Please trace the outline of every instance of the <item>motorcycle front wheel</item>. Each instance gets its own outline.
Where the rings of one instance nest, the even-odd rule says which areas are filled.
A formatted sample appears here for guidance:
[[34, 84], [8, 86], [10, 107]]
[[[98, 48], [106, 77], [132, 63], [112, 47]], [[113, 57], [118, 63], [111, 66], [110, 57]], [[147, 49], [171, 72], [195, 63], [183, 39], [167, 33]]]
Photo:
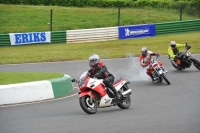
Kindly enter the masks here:
[[200, 70], [200, 62], [198, 60], [194, 60], [193, 63], [195, 67], [199, 70]]
[[98, 109], [98, 105], [97, 100], [93, 98], [91, 102], [90, 99], [90, 98], [87, 94], [86, 96], [80, 97], [79, 100], [80, 105], [83, 110], [84, 111], [89, 114], [95, 114], [96, 113]]
[[170, 83], [166, 76], [163, 74], [161, 74], [161, 77], [166, 81], [169, 86], [170, 84]]

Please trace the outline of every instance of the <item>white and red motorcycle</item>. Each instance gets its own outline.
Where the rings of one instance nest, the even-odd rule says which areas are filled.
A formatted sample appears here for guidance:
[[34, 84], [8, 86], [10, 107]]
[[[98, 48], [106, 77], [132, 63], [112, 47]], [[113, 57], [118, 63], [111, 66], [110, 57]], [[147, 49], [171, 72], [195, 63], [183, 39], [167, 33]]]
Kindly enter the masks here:
[[164, 67], [161, 61], [157, 61], [158, 56], [154, 57], [153, 57], [150, 65], [150, 69], [152, 73], [152, 75], [156, 80], [157, 81], [162, 82], [163, 78], [165, 80], [168, 85], [170, 85], [170, 82], [167, 77], [167, 71]]
[[103, 108], [117, 105], [118, 107], [122, 109], [126, 109], [130, 107], [131, 103], [131, 100], [130, 95], [132, 91], [128, 86], [129, 82], [128, 82], [122, 78], [119, 79], [115, 81], [113, 85], [121, 96], [119, 101], [116, 101], [115, 98], [113, 91], [105, 86], [102, 79], [92, 78], [89, 75], [87, 70], [86, 72], [85, 72], [81, 75], [79, 80], [72, 79], [72, 82], [77, 82], [80, 90], [79, 95], [79, 102], [81, 107], [86, 113], [90, 114], [94, 114], [97, 112], [98, 108]]

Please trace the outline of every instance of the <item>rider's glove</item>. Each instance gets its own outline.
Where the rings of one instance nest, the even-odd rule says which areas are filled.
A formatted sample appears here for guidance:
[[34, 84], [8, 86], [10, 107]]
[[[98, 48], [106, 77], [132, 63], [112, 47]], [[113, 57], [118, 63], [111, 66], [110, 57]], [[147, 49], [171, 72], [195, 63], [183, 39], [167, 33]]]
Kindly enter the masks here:
[[92, 77], [98, 78], [100, 75], [101, 74], [97, 73]]
[[187, 49], [190, 49], [192, 47], [189, 45], [187, 45]]
[[154, 54], [158, 57], [161, 55], [158, 53]]
[[90, 73], [94, 70], [92, 68], [87, 71]]
[[185, 46], [187, 49], [190, 49], [191, 47], [187, 42]]

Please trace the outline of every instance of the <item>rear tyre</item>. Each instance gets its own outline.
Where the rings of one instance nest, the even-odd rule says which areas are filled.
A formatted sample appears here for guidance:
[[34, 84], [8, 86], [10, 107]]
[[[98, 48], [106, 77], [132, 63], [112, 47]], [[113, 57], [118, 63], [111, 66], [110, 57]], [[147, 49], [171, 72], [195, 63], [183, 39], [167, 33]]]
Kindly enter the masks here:
[[84, 111], [89, 114], [95, 114], [96, 113], [98, 109], [98, 105], [97, 100], [93, 98], [92, 101], [93, 102], [90, 102], [90, 98], [87, 94], [86, 96], [80, 97], [79, 100], [80, 105], [83, 110]]
[[[122, 98], [121, 102], [117, 104], [118, 107], [122, 109], [126, 109], [130, 107], [131, 103], [131, 100], [130, 95], [129, 95], [122, 97]], [[129, 89], [128, 85], [126, 83], [122, 88], [121, 93]]]
[[170, 85], [170, 83], [166, 76], [163, 74], [161, 75], [163, 79], [167, 82], [168, 85]]
[[182, 70], [183, 69], [177, 66], [172, 63], [172, 66], [178, 70]]
[[117, 106], [122, 109], [126, 109], [130, 107], [131, 103], [131, 100], [130, 95], [125, 96], [127, 97], [123, 97], [123, 101], [122, 99], [121, 103], [118, 103]]

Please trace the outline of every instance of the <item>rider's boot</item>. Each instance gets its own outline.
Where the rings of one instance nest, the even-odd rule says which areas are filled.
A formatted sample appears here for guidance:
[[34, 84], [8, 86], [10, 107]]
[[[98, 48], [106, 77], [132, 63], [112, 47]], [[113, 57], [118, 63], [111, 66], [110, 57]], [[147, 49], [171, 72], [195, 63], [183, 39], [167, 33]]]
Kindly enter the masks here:
[[117, 101], [120, 100], [120, 96], [116, 89], [115, 88], [111, 83], [108, 83], [107, 85], [114, 93]]
[[175, 66], [177, 67], [177, 65], [174, 60], [171, 60], [171, 63]]
[[156, 81], [156, 77], [155, 79], [151, 74], [150, 76], [152, 80], [152, 82]]

